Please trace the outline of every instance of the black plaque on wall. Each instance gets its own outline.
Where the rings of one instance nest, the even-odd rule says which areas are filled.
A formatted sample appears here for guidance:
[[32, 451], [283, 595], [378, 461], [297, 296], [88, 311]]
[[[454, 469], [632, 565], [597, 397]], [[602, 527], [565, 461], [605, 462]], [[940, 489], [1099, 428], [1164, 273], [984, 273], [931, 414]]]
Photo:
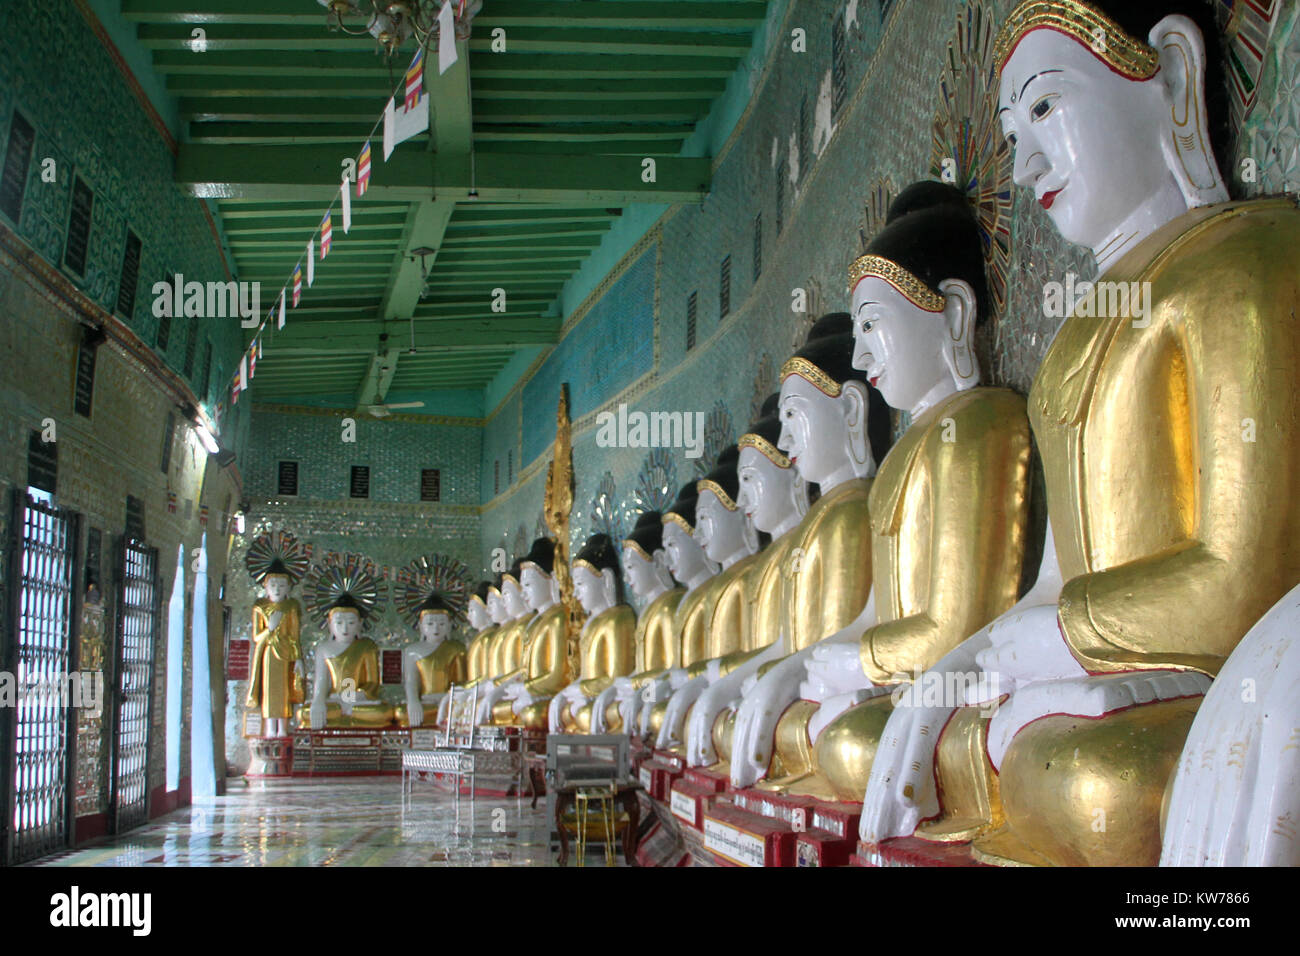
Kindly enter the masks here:
[[34, 143], [34, 130], [30, 123], [16, 110], [12, 116], [9, 138], [0, 179], [0, 209], [15, 223], [19, 222]]
[[440, 469], [422, 469], [420, 483], [420, 501], [440, 502]]
[[122, 267], [120, 275], [116, 305], [116, 312], [128, 320], [133, 318], [137, 292], [141, 251], [142, 246], [141, 241], [135, 233], [128, 229]]
[[163, 443], [160, 470], [165, 474], [169, 471], [174, 439], [175, 416], [173, 412], [168, 412], [166, 419], [163, 437]]
[[30, 435], [28, 453], [28, 486], [47, 492], [52, 495], [57, 493], [57, 446], [54, 441], [48, 442], [43, 441], [41, 430], [33, 430]]
[[97, 349], [95, 345], [83, 341], [78, 348], [74, 390], [74, 412], [85, 417], [90, 417], [92, 409]]
[[349, 493], [350, 498], [369, 498], [370, 471], [369, 466], [351, 466]]
[[88, 529], [85, 565], [85, 579], [87, 590], [93, 585], [102, 588], [101, 573], [102, 539], [101, 530], [92, 527]]
[[145, 510], [143, 500], [128, 494], [126, 500], [126, 511], [125, 532], [127, 537], [138, 542], [145, 542]]
[[64, 265], [79, 276], [84, 276], [92, 218], [94, 197], [92, 189], [77, 175], [73, 184], [72, 198], [64, 257]]
[[278, 461], [277, 494], [284, 496], [296, 496], [298, 492], [298, 461]]

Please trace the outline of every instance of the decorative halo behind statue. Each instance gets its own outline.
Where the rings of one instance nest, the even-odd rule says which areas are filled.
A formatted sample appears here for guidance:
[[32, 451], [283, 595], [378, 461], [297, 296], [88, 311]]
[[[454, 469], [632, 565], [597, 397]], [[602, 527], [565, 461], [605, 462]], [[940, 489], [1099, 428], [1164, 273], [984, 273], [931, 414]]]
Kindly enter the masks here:
[[722, 400], [716, 400], [706, 419], [704, 430], [703, 450], [701, 456], [694, 461], [696, 476], [702, 478], [712, 468], [718, 457], [728, 446], [733, 445], [736, 439], [734, 423], [727, 407]]
[[437, 594], [453, 609], [453, 618], [463, 619], [469, 585], [469, 571], [464, 563], [453, 557], [438, 552], [416, 558], [397, 573], [397, 587], [395, 591], [395, 602], [397, 610], [414, 628], [418, 630], [420, 609], [432, 595]]
[[665, 448], [655, 448], [648, 453], [638, 473], [636, 489], [634, 495], [638, 511], [664, 511], [672, 503], [678, 483], [676, 479], [676, 464], [670, 451]]
[[589, 505], [589, 526], [591, 534], [605, 533], [613, 540], [621, 541], [623, 537], [622, 530], [623, 516], [619, 513], [616, 484], [611, 471], [605, 471], [601, 476]]
[[277, 562], [287, 571], [292, 584], [297, 584], [308, 572], [310, 564], [310, 550], [287, 531], [265, 532], [253, 539], [248, 548], [245, 557], [245, 566], [255, 583], [260, 584]]
[[319, 565], [314, 565], [304, 580], [302, 589], [303, 603], [318, 625], [324, 628], [327, 624], [329, 611], [344, 594], [351, 597], [361, 618], [363, 627], [376, 615], [379, 603], [380, 582], [373, 572], [373, 563], [362, 555], [355, 553], [346, 553]]
[[978, 2], [966, 4], [958, 15], [955, 34], [948, 44], [947, 64], [939, 78], [939, 102], [933, 119], [931, 175], [964, 190], [976, 211], [984, 252], [992, 319], [1002, 316], [1006, 295], [1006, 280], [1010, 258], [1013, 165], [1011, 151], [998, 125], [996, 104], [997, 84], [993, 69], [992, 47], [996, 33], [994, 19], [986, 3]]

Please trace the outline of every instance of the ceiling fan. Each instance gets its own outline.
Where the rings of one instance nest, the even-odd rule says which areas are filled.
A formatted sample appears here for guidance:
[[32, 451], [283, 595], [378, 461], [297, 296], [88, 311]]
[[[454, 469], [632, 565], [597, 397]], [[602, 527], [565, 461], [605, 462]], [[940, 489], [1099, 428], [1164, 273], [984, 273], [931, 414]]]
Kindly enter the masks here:
[[421, 401], [416, 402], [394, 403], [378, 403], [359, 406], [361, 410], [376, 418], [385, 418], [392, 414], [393, 410], [424, 407], [425, 403]]

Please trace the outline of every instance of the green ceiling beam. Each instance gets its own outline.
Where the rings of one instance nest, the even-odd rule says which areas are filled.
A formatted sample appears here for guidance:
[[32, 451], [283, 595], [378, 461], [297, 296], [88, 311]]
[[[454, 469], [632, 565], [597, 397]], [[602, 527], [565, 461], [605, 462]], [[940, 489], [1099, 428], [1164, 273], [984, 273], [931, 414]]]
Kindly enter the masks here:
[[393, 92], [395, 84], [386, 74], [360, 78], [348, 75], [324, 75], [308, 72], [295, 75], [260, 76], [253, 80], [250, 74], [233, 73], [216, 75], [174, 73], [166, 76], [166, 87], [169, 93], [179, 96], [311, 97], [326, 94], [335, 97], [358, 98], [380, 103]]
[[[358, 152], [363, 138], [370, 128], [370, 123], [286, 123], [280, 124], [253, 122], [190, 122], [190, 141], [207, 145], [331, 145], [343, 155]], [[426, 135], [420, 134], [407, 142], [422, 143], [428, 140]], [[376, 136], [375, 143], [381, 141]]]
[[[629, 79], [615, 78], [560, 79], [548, 77], [540, 83], [537, 77], [481, 78], [476, 76], [473, 85], [474, 100], [505, 100], [528, 99], [557, 100], [571, 99], [602, 100], [677, 100], [683, 98], [712, 98], [724, 91], [726, 82], [723, 78], [700, 77], [671, 79], [657, 78]], [[252, 95], [265, 95], [267, 89], [253, 90]], [[201, 82], [223, 82], [205, 80]]]
[[[241, 218], [231, 221], [228, 212], [222, 211], [227, 235], [236, 235], [274, 232], [287, 229], [301, 228], [304, 223], [314, 221], [320, 214], [320, 207], [315, 205], [302, 215], [289, 215], [263, 214], [253, 218]], [[396, 213], [371, 213], [363, 211], [366, 207], [362, 205], [363, 200], [354, 203], [352, 231], [364, 230], [400, 229], [405, 223], [406, 209]]]
[[694, 124], [662, 124], [658, 126], [643, 126], [632, 123], [604, 125], [564, 124], [541, 127], [533, 126], [513, 127], [502, 125], [475, 130], [475, 141], [524, 141], [529, 143], [555, 141], [583, 142], [598, 143], [606, 138], [622, 142], [641, 141], [647, 142], [647, 148], [656, 141], [671, 141], [679, 143], [691, 135], [694, 129]]
[[370, 360], [369, 366], [358, 390], [358, 410], [367, 405], [382, 404], [396, 372], [399, 359], [399, 350], [394, 347], [377, 350]]
[[[362, 357], [373, 355], [377, 349], [409, 348], [411, 340], [410, 320], [355, 319], [343, 320], [289, 322], [271, 337], [265, 347], [267, 357], [276, 356], [356, 355]], [[493, 315], [484, 307], [478, 318], [450, 320], [417, 318], [415, 322], [415, 344], [418, 351], [441, 349], [505, 349], [522, 345], [553, 344], [558, 341], [561, 320], [557, 318], [518, 317], [509, 315]]]
[[[218, 203], [223, 220], [246, 218], [262, 219], [267, 216], [277, 216], [299, 213], [310, 216], [319, 213], [319, 209], [314, 203], [294, 202], [255, 202], [229, 198]], [[367, 201], [364, 206], [354, 209], [353, 220], [355, 224], [362, 221], [367, 221], [379, 215], [390, 215], [395, 217], [392, 221], [398, 224], [402, 222], [407, 211], [407, 204], [400, 203], [384, 204], [372, 204]]]
[[[587, 28], [579, 22], [557, 27], [518, 27], [508, 30], [508, 49], [517, 52], [616, 54], [664, 56], [697, 55], [739, 60], [749, 52], [752, 40], [750, 31], [731, 33], [677, 29], [645, 30], [622, 28]], [[205, 26], [205, 52], [194, 51], [190, 24], [140, 23], [136, 36], [143, 47], [154, 50], [171, 50], [201, 56], [214, 52], [255, 51], [326, 51], [349, 52], [366, 51], [366, 44], [377, 50], [374, 41], [328, 32], [323, 25], [215, 24]], [[470, 51], [491, 53], [492, 37], [484, 30], [467, 40]], [[413, 53], [413, 47], [394, 58], [401, 70]]]
[[[327, 98], [322, 96], [297, 98], [235, 97], [216, 96], [206, 97], [186, 97], [179, 100], [178, 111], [183, 118], [201, 122], [222, 121], [238, 121], [254, 123], [288, 123], [321, 119], [337, 122], [373, 123], [381, 117], [385, 105], [382, 93], [378, 98], [354, 99]], [[360, 130], [364, 134], [366, 126]]]
[[[669, 28], [688, 26], [704, 29], [735, 30], [753, 29], [766, 16], [766, 4], [760, 0], [724, 2], [626, 0], [616, 4], [594, 0], [575, 2], [545, 2], [541, 0], [492, 0], [474, 19], [474, 26], [570, 26], [578, 22], [585, 26]], [[259, 0], [253, 5], [244, 0], [196, 0], [186, 5], [195, 9], [177, 10], [176, 0], [122, 0], [122, 16], [129, 21], [147, 23], [304, 25], [325, 28], [328, 12], [322, 7], [305, 4], [297, 0]], [[362, 16], [345, 20], [350, 29], [357, 29], [366, 22]]]
[[453, 221], [449, 226], [449, 232], [470, 228], [474, 229], [515, 227], [544, 223], [598, 223], [607, 228], [615, 216], [605, 211], [588, 208], [556, 209], [552, 208], [539, 208], [533, 205], [501, 203], [496, 204], [478, 203], [471, 205], [463, 205], [458, 208]]
[[[636, 157], [572, 156], [563, 161], [538, 162], [535, 157], [493, 154], [476, 157], [474, 182], [482, 201], [520, 201], [618, 206], [633, 202], [702, 202], [709, 190], [711, 160], [706, 157], [663, 157], [657, 161], [655, 183], [642, 182], [642, 162]], [[237, 147], [190, 143], [181, 145], [175, 168], [175, 180], [186, 194], [203, 198], [327, 198], [339, 179], [338, 151], [316, 147], [257, 146]], [[371, 187], [375, 199], [419, 201], [437, 199], [466, 200], [471, 183], [464, 161], [456, 157], [445, 158], [415, 149], [397, 149], [386, 164], [377, 157]]]
[[547, 100], [481, 101], [475, 107], [475, 117], [480, 124], [537, 123], [617, 123], [624, 126], [630, 117], [642, 123], [692, 123], [707, 113], [711, 101], [707, 98], [665, 100], [577, 100], [555, 101]]

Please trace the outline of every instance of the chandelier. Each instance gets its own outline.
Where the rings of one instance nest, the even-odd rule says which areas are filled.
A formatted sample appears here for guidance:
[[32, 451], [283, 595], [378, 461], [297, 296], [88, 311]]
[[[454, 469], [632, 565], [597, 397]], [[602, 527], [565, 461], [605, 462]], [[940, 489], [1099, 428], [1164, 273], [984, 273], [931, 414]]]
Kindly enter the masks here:
[[[386, 56], [391, 56], [407, 40], [414, 36], [419, 45], [426, 46], [439, 34], [438, 15], [444, 0], [317, 0], [328, 10], [326, 25], [329, 30], [355, 36], [369, 35], [375, 38]], [[456, 39], [461, 40], [469, 39], [472, 19], [482, 7], [482, 0], [450, 0], [453, 13]], [[350, 28], [344, 19], [365, 18], [366, 22], [358, 29]]]

